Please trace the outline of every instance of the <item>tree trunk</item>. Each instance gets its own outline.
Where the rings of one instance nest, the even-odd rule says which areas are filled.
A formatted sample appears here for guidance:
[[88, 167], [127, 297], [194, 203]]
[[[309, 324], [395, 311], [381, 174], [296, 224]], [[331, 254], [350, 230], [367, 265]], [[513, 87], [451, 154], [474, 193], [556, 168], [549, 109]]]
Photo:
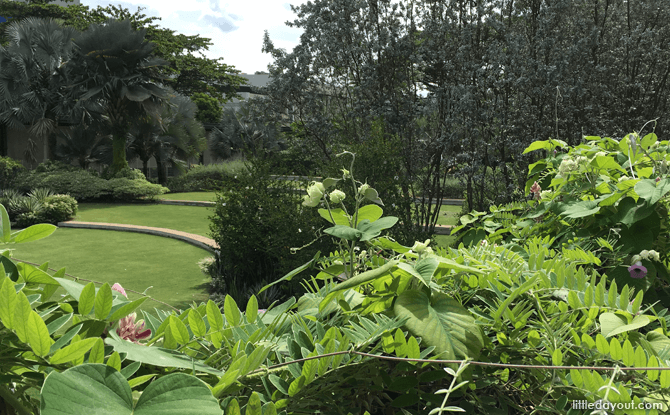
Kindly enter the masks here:
[[111, 166], [111, 170], [114, 175], [116, 173], [124, 168], [129, 167], [126, 158], [126, 138], [124, 133], [116, 132], [113, 137], [113, 161]]
[[158, 177], [158, 181], [161, 185], [165, 185], [167, 179], [162, 158], [159, 151], [154, 156], [156, 161]]
[[147, 178], [149, 177], [148, 172], [148, 160], [150, 159], [146, 159], [142, 158], [143, 168], [142, 168], [144, 176]]

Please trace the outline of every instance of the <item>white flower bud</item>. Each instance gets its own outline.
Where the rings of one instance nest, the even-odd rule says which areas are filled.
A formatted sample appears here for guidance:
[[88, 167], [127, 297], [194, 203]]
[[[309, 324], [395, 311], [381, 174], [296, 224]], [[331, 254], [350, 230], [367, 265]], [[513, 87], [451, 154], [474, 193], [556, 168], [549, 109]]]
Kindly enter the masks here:
[[336, 204], [341, 202], [346, 198], [346, 194], [340, 190], [336, 189], [329, 194], [330, 200], [331, 202]]
[[428, 239], [423, 243], [416, 241], [412, 248], [412, 251], [419, 253], [421, 253], [425, 251], [430, 243], [430, 239]]
[[362, 185], [361, 185], [358, 190], [359, 194], [364, 194], [366, 190], [370, 188], [370, 186], [366, 183]]

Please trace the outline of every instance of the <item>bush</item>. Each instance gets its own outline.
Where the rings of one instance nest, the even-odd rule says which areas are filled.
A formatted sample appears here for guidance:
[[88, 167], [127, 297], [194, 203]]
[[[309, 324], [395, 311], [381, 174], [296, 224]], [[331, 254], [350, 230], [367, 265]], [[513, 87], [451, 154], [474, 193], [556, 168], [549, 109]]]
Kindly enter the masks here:
[[168, 192], [167, 188], [157, 184], [153, 184], [145, 180], [134, 180], [126, 178], [115, 178], [109, 180], [108, 184], [112, 198], [116, 200], [122, 200], [122, 201], [148, 198], [151, 199], [158, 195], [164, 194]]
[[141, 170], [128, 167], [126, 167], [113, 174], [112, 175], [110, 169], [106, 169], [101, 176], [105, 179], [124, 178], [134, 180], [147, 180], [145, 175], [143, 174]]
[[0, 188], [4, 189], [10, 187], [13, 181], [25, 168], [20, 162], [9, 157], [0, 157]]
[[84, 170], [79, 169], [72, 171], [42, 172], [28, 172], [18, 178], [15, 183], [16, 189], [22, 192], [26, 192], [36, 188], [47, 188], [58, 194], [69, 194], [78, 201], [87, 200], [93, 200], [103, 198], [110, 194], [108, 182], [105, 180]]
[[43, 202], [41, 211], [38, 215], [38, 221], [47, 223], [56, 224], [59, 222], [70, 220], [76, 215], [78, 208], [77, 201], [72, 196], [59, 194], [47, 197]]
[[62, 161], [56, 160], [46, 160], [37, 166], [34, 171], [40, 173], [66, 172], [78, 171], [80, 168], [71, 164], [66, 163]]
[[171, 192], [204, 191], [209, 190], [216, 190], [220, 189], [223, 183], [247, 170], [243, 159], [233, 159], [220, 164], [200, 165], [194, 165], [184, 174], [180, 176], [168, 179], [167, 186]]
[[[148, 182], [140, 171], [133, 169], [123, 169], [119, 175], [128, 177], [120, 177], [107, 180], [92, 173], [75, 167], [74, 170], [55, 170], [40, 172], [34, 171], [24, 173], [15, 180], [15, 188], [20, 192], [25, 193], [37, 188], [45, 188], [57, 194], [68, 194], [78, 201], [103, 200], [129, 200], [155, 197], [168, 191], [165, 187]], [[44, 168], [49, 168], [49, 164]]]
[[[313, 241], [317, 230], [325, 224], [315, 209], [306, 209], [301, 206], [301, 195], [292, 190], [301, 184], [289, 181], [279, 182], [270, 180], [270, 162], [255, 160], [250, 163], [248, 172], [239, 173], [236, 179], [230, 177], [224, 183], [227, 190], [217, 196], [215, 214], [212, 218], [212, 236], [220, 247], [220, 274], [213, 277], [212, 292], [220, 294], [229, 294], [239, 303], [245, 303], [247, 298], [265, 284], [274, 281], [311, 258], [314, 250], [333, 250], [330, 238], [319, 239], [309, 250], [298, 250], [295, 254], [291, 254], [291, 248], [303, 246]], [[299, 285], [295, 282], [286, 289], [292, 294], [299, 291]]]

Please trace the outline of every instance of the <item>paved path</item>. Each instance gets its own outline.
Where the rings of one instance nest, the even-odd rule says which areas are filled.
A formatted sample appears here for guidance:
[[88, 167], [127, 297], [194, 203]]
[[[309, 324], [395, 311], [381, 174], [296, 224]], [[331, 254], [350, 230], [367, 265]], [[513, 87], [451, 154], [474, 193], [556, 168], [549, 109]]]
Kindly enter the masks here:
[[58, 223], [58, 227], [97, 229], [122, 231], [142, 233], [171, 238], [181, 240], [212, 252], [220, 246], [212, 239], [200, 235], [164, 228], [151, 227], [125, 224], [104, 223], [94, 222], [67, 221]]

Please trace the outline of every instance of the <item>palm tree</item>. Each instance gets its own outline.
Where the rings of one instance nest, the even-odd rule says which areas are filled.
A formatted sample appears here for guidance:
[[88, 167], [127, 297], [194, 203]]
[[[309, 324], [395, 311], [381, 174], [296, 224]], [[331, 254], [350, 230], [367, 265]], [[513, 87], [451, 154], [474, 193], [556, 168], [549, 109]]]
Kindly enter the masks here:
[[212, 131], [209, 144], [210, 149], [215, 156], [222, 159], [230, 158], [235, 152], [246, 151], [255, 157], [266, 151], [277, 151], [285, 148], [285, 144], [279, 136], [273, 123], [268, 123], [252, 103], [247, 103], [236, 111], [230, 108], [225, 111], [221, 123]]
[[55, 158], [62, 161], [69, 163], [74, 160], [78, 162], [81, 168], [87, 169], [91, 163], [109, 164], [111, 161], [111, 140], [109, 136], [100, 133], [100, 129], [95, 126], [90, 126], [80, 125], [61, 132], [53, 136], [55, 144], [52, 146]]
[[189, 98], [178, 94], [173, 94], [167, 105], [164, 105], [161, 114], [162, 125], [155, 122], [148, 117], [131, 129], [131, 143], [130, 148], [135, 155], [142, 160], [144, 173], [147, 174], [147, 165], [149, 160], [152, 156], [156, 159], [159, 183], [166, 183], [165, 164], [169, 164], [182, 170], [189, 158], [197, 158], [206, 147], [205, 130], [201, 123], [195, 118], [198, 108]]
[[163, 65], [167, 62], [152, 55], [153, 44], [145, 40], [145, 30], [135, 31], [128, 20], [117, 20], [111, 19], [100, 25], [94, 24], [75, 39], [76, 51], [68, 66], [68, 71], [72, 84], [70, 98], [80, 104], [92, 102], [100, 104], [112, 134], [113, 161], [110, 167], [113, 173], [127, 167], [126, 152], [126, 139], [132, 123], [148, 115], [159, 119], [160, 104], [169, 97], [167, 89], [158, 83], [155, 73], [155, 67]]
[[63, 65], [71, 58], [73, 51], [72, 39], [77, 32], [72, 28], [62, 27], [52, 19], [29, 18], [9, 24], [6, 36], [11, 40], [6, 47], [0, 46], [0, 122], [13, 129], [25, 129], [25, 124], [29, 126], [28, 146], [25, 155], [27, 161], [31, 164], [36, 162], [36, 144], [33, 138], [42, 138], [45, 144], [45, 156], [48, 156], [48, 136], [55, 131], [59, 119], [70, 115], [62, 105], [64, 88]]

